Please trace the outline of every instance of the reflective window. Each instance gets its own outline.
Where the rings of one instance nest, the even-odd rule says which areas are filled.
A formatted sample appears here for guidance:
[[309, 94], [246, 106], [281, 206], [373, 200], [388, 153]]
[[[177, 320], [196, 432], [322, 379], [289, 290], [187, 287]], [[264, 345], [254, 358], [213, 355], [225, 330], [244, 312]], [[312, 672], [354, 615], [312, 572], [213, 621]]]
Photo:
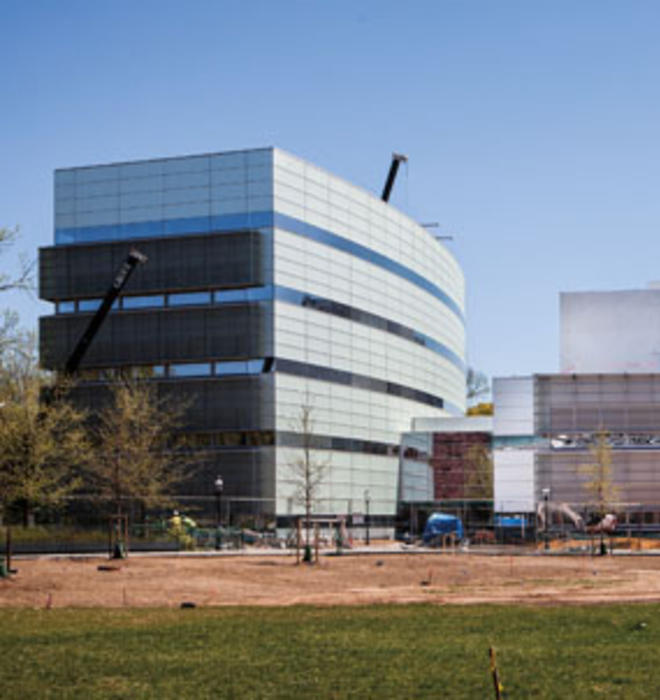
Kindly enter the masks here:
[[120, 226], [112, 224], [92, 226], [64, 227], [57, 227], [55, 231], [55, 245], [101, 241], [125, 240], [144, 237], [156, 237], [164, 235], [191, 234], [215, 231], [220, 232], [229, 232], [238, 230], [259, 228], [272, 226], [273, 218], [273, 211], [261, 211], [245, 212], [237, 211], [236, 213], [216, 214], [212, 216], [184, 217], [168, 220], [158, 220], [142, 222], [126, 222]]
[[256, 301], [271, 300], [273, 297], [273, 287], [270, 285], [260, 287], [255, 287], [246, 289], [248, 301]]
[[163, 177], [163, 189], [189, 188], [209, 186], [210, 173], [207, 169], [205, 172], [193, 172], [169, 174]]
[[253, 359], [246, 361], [239, 361], [217, 362], [215, 365], [215, 374], [219, 376], [253, 374], [258, 374], [262, 372], [264, 363], [264, 359]]
[[211, 292], [193, 292], [189, 293], [184, 293], [168, 294], [168, 306], [180, 306], [204, 304], [209, 304], [211, 301]]
[[247, 370], [248, 374], [259, 374], [263, 371], [264, 367], [264, 359], [254, 359], [247, 362]]
[[237, 289], [220, 290], [216, 290], [213, 295], [214, 303], [232, 303], [250, 301], [250, 302], [257, 301], [271, 300], [273, 297], [274, 289], [272, 285]]
[[71, 313], [75, 312], [75, 301], [62, 301], [57, 303], [57, 313]]
[[[102, 300], [100, 299], [86, 299], [78, 301], [78, 312], [86, 312], [95, 311], [101, 306]], [[111, 310], [117, 310], [119, 307], [119, 301], [118, 299], [112, 304]]]
[[120, 177], [123, 179], [146, 178], [153, 178], [161, 175], [162, 169], [162, 161], [155, 160], [153, 161], [146, 161], [127, 163], [120, 165]]
[[162, 164], [162, 171], [164, 175], [183, 172], [193, 172], [208, 171], [210, 166], [210, 157], [207, 155], [189, 156], [177, 157], [160, 161]]
[[225, 290], [215, 291], [213, 297], [214, 303], [219, 303], [238, 302], [247, 301], [247, 289], [231, 289], [229, 290]]
[[123, 297], [122, 302], [122, 309], [136, 309], [154, 307], [160, 307], [164, 306], [164, 295], [146, 295], [144, 296], [133, 296]]
[[413, 388], [355, 373], [334, 369], [327, 367], [278, 358], [275, 362], [276, 371], [303, 377], [345, 385], [404, 398], [438, 408], [444, 408], [454, 413], [457, 407], [446, 404], [443, 398]]
[[183, 377], [206, 376], [211, 376], [211, 363], [187, 363], [185, 364], [171, 364], [169, 367], [169, 375], [172, 377]]
[[87, 299], [83, 300], [79, 300], [78, 305], [78, 310], [82, 312], [92, 311], [96, 311], [100, 307], [101, 303], [101, 299]]

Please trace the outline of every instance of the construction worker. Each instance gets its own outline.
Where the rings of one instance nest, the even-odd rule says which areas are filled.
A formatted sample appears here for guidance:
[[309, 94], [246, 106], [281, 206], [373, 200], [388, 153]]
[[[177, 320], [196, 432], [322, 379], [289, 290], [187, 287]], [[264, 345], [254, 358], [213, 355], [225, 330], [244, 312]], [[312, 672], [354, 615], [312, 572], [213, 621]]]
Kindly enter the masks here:
[[175, 536], [179, 536], [183, 531], [183, 525], [182, 518], [179, 513], [178, 510], [174, 510], [172, 516], [169, 520], [169, 529], [171, 533]]

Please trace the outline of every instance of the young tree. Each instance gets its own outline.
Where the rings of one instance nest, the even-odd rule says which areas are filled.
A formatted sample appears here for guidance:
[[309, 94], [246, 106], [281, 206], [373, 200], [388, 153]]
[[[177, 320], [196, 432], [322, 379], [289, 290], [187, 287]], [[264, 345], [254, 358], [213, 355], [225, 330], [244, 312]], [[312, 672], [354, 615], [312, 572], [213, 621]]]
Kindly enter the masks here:
[[129, 503], [139, 504], [143, 509], [171, 502], [168, 494], [173, 486], [186, 477], [190, 463], [200, 458], [183, 449], [183, 440], [176, 437], [185, 406], [174, 407], [158, 397], [155, 388], [145, 380], [125, 378], [112, 385], [110, 400], [102, 411], [92, 419], [92, 433], [95, 446], [94, 459], [90, 465], [89, 474], [93, 490], [104, 500], [113, 503], [117, 515], [125, 514]]
[[600, 551], [604, 554], [604, 548], [602, 519], [609, 513], [619, 497], [619, 489], [614, 485], [612, 471], [612, 449], [607, 440], [609, 433], [601, 429], [595, 435], [595, 442], [589, 449], [593, 462], [579, 466], [579, 471], [588, 477], [583, 485], [587, 498], [587, 503], [597, 516], [600, 524]]
[[319, 490], [329, 468], [329, 459], [320, 459], [313, 453], [314, 431], [313, 407], [307, 400], [300, 408], [299, 414], [292, 423], [292, 431], [299, 435], [301, 443], [300, 448], [300, 454], [289, 462], [290, 473], [294, 488], [294, 501], [305, 508], [305, 540], [308, 548], [310, 544], [310, 521]]
[[465, 497], [471, 499], [480, 499], [484, 500], [493, 498], [493, 463], [491, 451], [484, 445], [474, 445], [468, 450], [465, 462]]
[[11, 340], [0, 345], [0, 506], [3, 511], [14, 502], [23, 506], [24, 525], [29, 525], [35, 507], [59, 505], [80, 483], [80, 473], [89, 455], [89, 446], [83, 426], [84, 414], [67, 401], [65, 388], [61, 388], [50, 402], [43, 402], [44, 391], [49, 387], [49, 376], [37, 369], [33, 340], [26, 334], [18, 332]]

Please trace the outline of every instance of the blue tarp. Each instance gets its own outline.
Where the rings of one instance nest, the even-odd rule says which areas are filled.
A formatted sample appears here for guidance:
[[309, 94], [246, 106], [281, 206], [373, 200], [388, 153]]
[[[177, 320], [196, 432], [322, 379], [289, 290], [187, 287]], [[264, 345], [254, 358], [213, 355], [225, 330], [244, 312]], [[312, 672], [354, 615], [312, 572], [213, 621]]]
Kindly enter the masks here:
[[495, 516], [495, 526], [505, 528], [516, 528], [521, 529], [529, 526], [525, 518], [518, 516]]
[[427, 520], [423, 535], [423, 541], [427, 544], [437, 537], [447, 534], [453, 533], [459, 540], [463, 538], [463, 527], [460, 518], [452, 515], [441, 513], [432, 513]]

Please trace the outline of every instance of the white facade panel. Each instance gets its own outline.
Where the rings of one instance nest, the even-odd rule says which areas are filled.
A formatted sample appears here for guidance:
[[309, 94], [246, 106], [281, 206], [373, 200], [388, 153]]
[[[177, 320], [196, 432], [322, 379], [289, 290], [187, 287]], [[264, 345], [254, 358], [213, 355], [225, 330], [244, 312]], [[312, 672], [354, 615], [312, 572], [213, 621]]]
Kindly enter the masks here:
[[493, 418], [489, 416], [474, 416], [443, 418], [432, 418], [425, 416], [412, 419], [412, 430], [419, 432], [482, 432], [491, 433], [493, 430]]
[[660, 289], [567, 293], [560, 294], [560, 368], [562, 373], [644, 373], [660, 371]]
[[512, 513], [531, 512], [535, 510], [534, 495], [534, 450], [527, 448], [497, 448], [493, 449], [494, 477], [494, 511], [500, 513]]
[[506, 436], [530, 436], [534, 434], [534, 382], [532, 377], [493, 378], [493, 394], [494, 410], [493, 431], [495, 436], [501, 435]]
[[[464, 354], [465, 340], [465, 326], [442, 301], [432, 296], [411, 282], [349, 254], [289, 232], [277, 229], [275, 235], [274, 254], [277, 261], [274, 284], [292, 286], [304, 279], [304, 291], [354, 306], [413, 328], [444, 344], [460, 356]], [[290, 280], [289, 275], [295, 276], [295, 280]]]

